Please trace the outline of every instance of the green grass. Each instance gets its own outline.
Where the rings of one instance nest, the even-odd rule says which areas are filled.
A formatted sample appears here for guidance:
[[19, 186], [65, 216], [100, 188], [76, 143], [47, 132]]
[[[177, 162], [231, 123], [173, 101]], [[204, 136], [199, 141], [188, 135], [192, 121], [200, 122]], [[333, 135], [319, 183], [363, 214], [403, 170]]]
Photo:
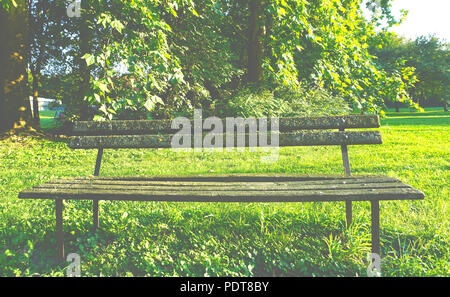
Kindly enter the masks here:
[[[366, 202], [354, 203], [354, 226], [345, 230], [345, 203], [230, 204], [138, 202], [101, 202], [100, 220], [102, 230], [96, 233], [91, 231], [91, 203], [87, 201], [70, 201], [65, 203], [64, 226], [67, 253], [75, 252], [81, 255], [83, 276], [114, 276], [137, 275], [160, 276], [365, 276], [367, 264], [366, 256], [370, 249], [370, 204]], [[426, 199], [422, 201], [394, 201], [381, 203], [382, 272], [384, 276], [450, 276], [448, 175], [449, 163], [449, 114], [433, 109], [423, 113], [388, 113], [388, 117], [382, 120], [383, 145], [349, 147], [353, 174], [383, 174], [396, 177], [426, 193]], [[64, 140], [54, 141], [18, 137], [0, 142], [0, 275], [65, 275], [64, 266], [55, 264], [54, 205], [52, 201], [19, 200], [17, 196], [19, 191], [58, 177], [92, 175], [96, 152], [91, 150], [70, 150]], [[343, 171], [339, 147], [313, 147], [309, 148], [282, 148], [278, 162], [273, 164], [261, 163], [259, 153], [176, 153], [169, 150], [107, 150], [104, 155], [101, 175], [162, 175], [208, 173], [269, 173], [341, 174]]]
[[56, 112], [54, 111], [40, 111], [40, 120], [41, 128], [45, 130], [51, 129], [56, 127], [56, 122], [54, 118]]

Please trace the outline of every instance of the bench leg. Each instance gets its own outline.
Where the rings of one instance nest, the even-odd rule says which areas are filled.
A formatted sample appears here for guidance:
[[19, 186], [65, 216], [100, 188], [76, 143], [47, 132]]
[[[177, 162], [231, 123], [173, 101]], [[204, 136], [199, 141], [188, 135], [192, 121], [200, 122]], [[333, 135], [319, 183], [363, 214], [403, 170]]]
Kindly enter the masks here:
[[371, 228], [372, 234], [372, 253], [377, 254], [381, 257], [380, 250], [380, 225], [379, 206], [379, 202], [378, 200], [375, 200], [371, 201], [371, 216], [372, 224]]
[[[342, 158], [344, 167], [345, 175], [347, 176], [351, 176], [351, 171], [349, 159], [348, 149], [347, 145], [342, 145], [341, 148]], [[347, 227], [348, 229], [351, 225], [352, 221], [352, 201], [346, 201], [346, 216]], [[340, 131], [345, 131], [345, 129], [341, 128]]]
[[93, 203], [93, 225], [94, 231], [98, 229], [99, 227], [99, 202], [98, 200], [94, 200]]
[[349, 228], [352, 223], [352, 201], [346, 201], [346, 216], [347, 228]]
[[[99, 204], [98, 200], [93, 200], [93, 228], [95, 232], [98, 228], [99, 230]], [[94, 176], [99, 176], [101, 164], [103, 153], [103, 148], [99, 148], [98, 151], [95, 167], [94, 174]]]
[[61, 199], [57, 199], [55, 200], [56, 220], [56, 234], [57, 250], [58, 254], [57, 254], [59, 262], [60, 261], [64, 261], [64, 248], [63, 227], [63, 200]]

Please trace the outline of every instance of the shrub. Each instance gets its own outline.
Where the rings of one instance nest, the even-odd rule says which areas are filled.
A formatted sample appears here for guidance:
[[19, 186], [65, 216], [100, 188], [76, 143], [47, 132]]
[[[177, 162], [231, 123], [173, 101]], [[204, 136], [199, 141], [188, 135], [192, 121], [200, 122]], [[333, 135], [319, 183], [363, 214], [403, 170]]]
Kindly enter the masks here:
[[258, 117], [284, 117], [307, 116], [337, 115], [348, 114], [350, 110], [348, 104], [340, 97], [334, 96], [325, 90], [320, 88], [308, 88], [301, 86], [294, 89], [287, 87], [279, 87], [272, 91], [262, 88], [246, 87], [239, 90], [226, 102], [223, 113], [227, 116]]

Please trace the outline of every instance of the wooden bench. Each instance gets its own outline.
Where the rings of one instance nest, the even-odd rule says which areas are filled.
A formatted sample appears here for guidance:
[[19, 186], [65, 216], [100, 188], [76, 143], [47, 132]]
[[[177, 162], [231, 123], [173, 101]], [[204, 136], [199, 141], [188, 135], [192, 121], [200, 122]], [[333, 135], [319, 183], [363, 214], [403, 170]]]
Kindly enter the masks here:
[[93, 200], [93, 220], [94, 228], [99, 228], [99, 200], [157, 201], [200, 202], [305, 202], [345, 201], [347, 227], [352, 223], [352, 201], [371, 201], [372, 251], [380, 255], [379, 200], [389, 200], [424, 199], [424, 194], [395, 178], [384, 176], [351, 176], [347, 145], [382, 144], [381, 134], [378, 130], [346, 131], [346, 129], [366, 128], [378, 128], [380, 125], [378, 115], [352, 115], [352, 116], [296, 118], [283, 118], [279, 120], [279, 146], [311, 146], [336, 145], [341, 147], [345, 176], [266, 175], [211, 175], [156, 177], [99, 177], [100, 167], [104, 149], [133, 148], [170, 148], [173, 135], [177, 131], [171, 128], [171, 121], [166, 120], [140, 121], [74, 122], [73, 135], [68, 146], [73, 149], [99, 149], [93, 177], [57, 179], [21, 192], [18, 198], [27, 199], [54, 199], [56, 204], [56, 234], [59, 259], [64, 259], [63, 225], [62, 218], [63, 200]]

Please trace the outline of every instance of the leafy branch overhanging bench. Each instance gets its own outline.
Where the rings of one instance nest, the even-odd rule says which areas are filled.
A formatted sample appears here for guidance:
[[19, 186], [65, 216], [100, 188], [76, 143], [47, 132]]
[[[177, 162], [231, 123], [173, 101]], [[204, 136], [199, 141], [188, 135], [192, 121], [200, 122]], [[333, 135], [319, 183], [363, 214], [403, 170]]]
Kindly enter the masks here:
[[379, 200], [415, 200], [424, 199], [424, 194], [395, 178], [384, 176], [351, 176], [347, 145], [382, 144], [381, 133], [375, 130], [347, 131], [345, 129], [368, 128], [378, 128], [380, 125], [378, 115], [352, 115], [333, 117], [286, 118], [279, 119], [279, 146], [313, 146], [336, 145], [341, 147], [345, 176], [273, 175], [211, 175], [152, 177], [99, 177], [100, 167], [104, 149], [133, 148], [171, 148], [171, 138], [176, 131], [171, 128], [171, 120], [114, 121], [108, 122], [75, 122], [69, 147], [73, 149], [98, 149], [97, 158], [93, 177], [57, 179], [21, 192], [18, 198], [27, 199], [54, 199], [56, 206], [56, 231], [58, 258], [64, 259], [63, 220], [63, 200], [93, 200], [93, 224], [95, 229], [99, 227], [99, 200], [204, 202], [308, 202], [341, 201], [345, 202], [347, 227], [352, 223], [352, 201], [371, 201], [371, 211], [372, 252], [380, 255], [380, 233]]

